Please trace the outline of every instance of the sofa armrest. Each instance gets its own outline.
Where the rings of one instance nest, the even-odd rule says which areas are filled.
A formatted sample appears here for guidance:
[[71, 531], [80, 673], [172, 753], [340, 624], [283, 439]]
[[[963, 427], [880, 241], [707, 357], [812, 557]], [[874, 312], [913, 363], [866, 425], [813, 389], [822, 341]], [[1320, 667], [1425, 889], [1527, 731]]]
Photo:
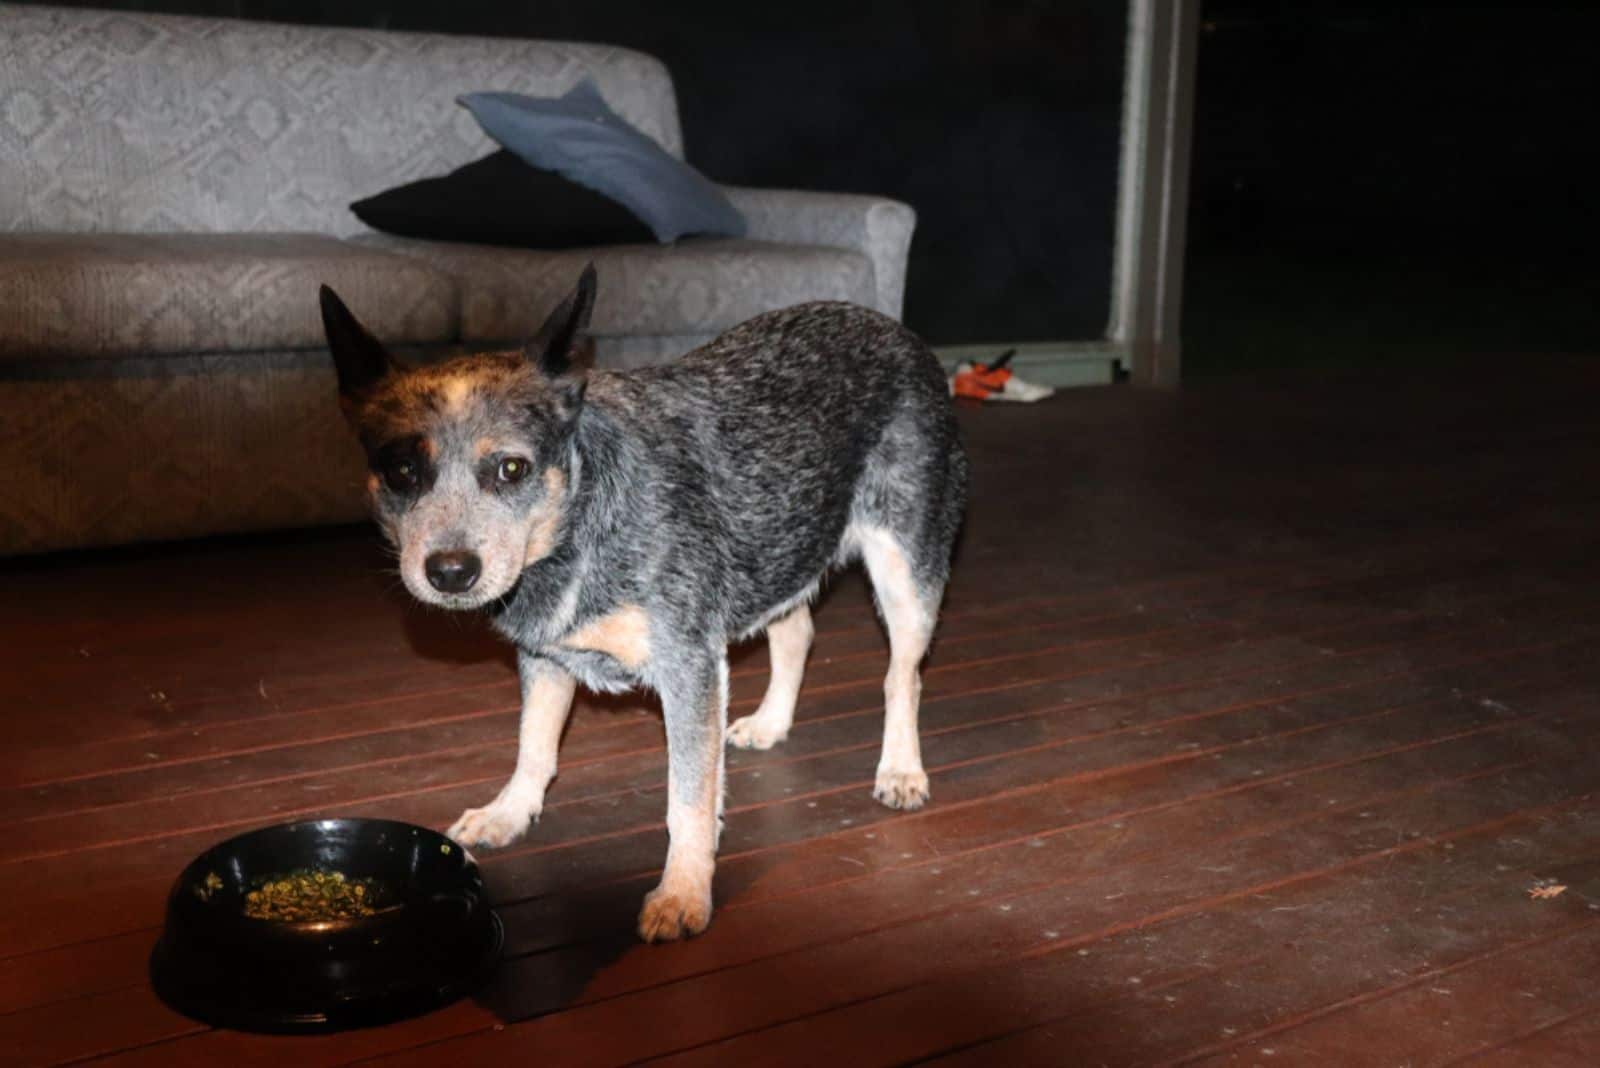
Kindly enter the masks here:
[[877, 310], [897, 318], [901, 315], [910, 242], [916, 219], [915, 209], [901, 202], [873, 196], [721, 186], [722, 190], [745, 218], [749, 239], [840, 248], [861, 252], [871, 260], [874, 269]]

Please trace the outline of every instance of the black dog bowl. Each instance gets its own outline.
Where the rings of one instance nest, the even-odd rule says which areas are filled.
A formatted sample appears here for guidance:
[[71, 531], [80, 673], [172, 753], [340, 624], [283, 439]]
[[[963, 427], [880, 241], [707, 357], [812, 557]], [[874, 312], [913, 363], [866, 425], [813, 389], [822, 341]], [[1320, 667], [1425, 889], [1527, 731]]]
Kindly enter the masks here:
[[[230, 839], [200, 855], [183, 871], [169, 895], [164, 933], [152, 953], [151, 974], [156, 993], [174, 1009], [208, 1024], [252, 1031], [317, 1032], [372, 1025], [421, 1014], [460, 998], [484, 980], [497, 962], [503, 939], [502, 924], [489, 905], [478, 866], [464, 849], [439, 833], [401, 822], [355, 819], [282, 824]], [[303, 870], [338, 872], [352, 880], [370, 880], [372, 915], [312, 922], [251, 918], [246, 912], [246, 895], [272, 877]]]

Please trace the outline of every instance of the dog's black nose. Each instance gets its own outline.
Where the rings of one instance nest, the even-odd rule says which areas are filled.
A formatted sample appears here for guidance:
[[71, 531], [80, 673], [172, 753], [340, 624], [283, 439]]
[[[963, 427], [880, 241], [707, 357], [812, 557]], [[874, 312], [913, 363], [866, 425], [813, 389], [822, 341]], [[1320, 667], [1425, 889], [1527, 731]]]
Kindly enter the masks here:
[[446, 593], [464, 593], [473, 586], [481, 573], [481, 561], [475, 553], [462, 551], [433, 553], [425, 559], [425, 572], [429, 582], [436, 590]]

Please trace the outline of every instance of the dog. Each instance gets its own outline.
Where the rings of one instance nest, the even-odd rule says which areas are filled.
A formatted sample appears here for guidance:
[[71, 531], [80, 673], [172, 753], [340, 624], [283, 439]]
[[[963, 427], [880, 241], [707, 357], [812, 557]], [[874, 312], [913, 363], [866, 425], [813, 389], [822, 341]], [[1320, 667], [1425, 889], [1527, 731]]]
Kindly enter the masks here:
[[[669, 365], [627, 372], [587, 371], [581, 364], [597, 287], [592, 263], [524, 349], [472, 355], [414, 368], [401, 367], [326, 285], [320, 306], [344, 411], [366, 451], [372, 512], [398, 554], [400, 576], [411, 595], [432, 606], [481, 612], [517, 647], [522, 707], [516, 770], [493, 802], [465, 812], [446, 833], [465, 846], [501, 847], [520, 837], [541, 813], [576, 684], [607, 693], [649, 687], [661, 697], [668, 749], [667, 856], [659, 885], [644, 898], [637, 931], [648, 942], [703, 932], [711, 918], [715, 853], [722, 824], [724, 743], [764, 750], [787, 737], [813, 633], [809, 606], [829, 570], [863, 560], [890, 642], [885, 725], [873, 796], [892, 809], [917, 809], [930, 797], [918, 737], [919, 669], [934, 629], [966, 500], [967, 464], [943, 372], [928, 347], [896, 320], [857, 305], [818, 301], [758, 315]], [[727, 645], [765, 630], [770, 645], [771, 679], [757, 711], [727, 726]]]

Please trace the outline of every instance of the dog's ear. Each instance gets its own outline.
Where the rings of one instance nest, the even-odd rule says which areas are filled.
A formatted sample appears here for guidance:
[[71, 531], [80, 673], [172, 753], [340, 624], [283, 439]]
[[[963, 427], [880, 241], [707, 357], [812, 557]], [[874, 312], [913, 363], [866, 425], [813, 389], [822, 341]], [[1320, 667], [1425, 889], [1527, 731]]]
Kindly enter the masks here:
[[320, 289], [320, 305], [326, 337], [334, 360], [339, 382], [341, 404], [348, 414], [354, 404], [396, 367], [384, 347], [364, 328], [330, 287], [323, 285]]
[[587, 386], [587, 377], [580, 373], [569, 373], [554, 380], [552, 384], [554, 388], [554, 410], [557, 417], [563, 424], [571, 425], [576, 418], [582, 406]]
[[573, 292], [553, 311], [539, 330], [524, 348], [524, 355], [552, 379], [569, 375], [584, 352], [587, 339], [585, 335], [594, 306], [597, 282], [595, 266], [591, 262], [584, 269]]

